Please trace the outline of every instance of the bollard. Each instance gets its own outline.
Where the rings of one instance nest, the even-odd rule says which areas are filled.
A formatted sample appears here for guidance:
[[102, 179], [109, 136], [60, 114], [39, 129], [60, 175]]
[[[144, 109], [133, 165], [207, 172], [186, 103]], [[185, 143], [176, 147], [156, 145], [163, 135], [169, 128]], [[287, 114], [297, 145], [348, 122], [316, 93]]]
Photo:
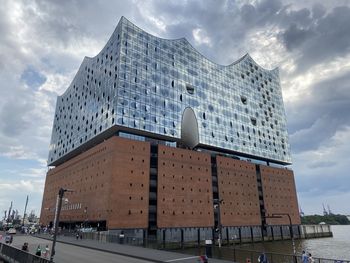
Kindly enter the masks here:
[[206, 255], [208, 258], [212, 258], [212, 240], [205, 240], [205, 249]]

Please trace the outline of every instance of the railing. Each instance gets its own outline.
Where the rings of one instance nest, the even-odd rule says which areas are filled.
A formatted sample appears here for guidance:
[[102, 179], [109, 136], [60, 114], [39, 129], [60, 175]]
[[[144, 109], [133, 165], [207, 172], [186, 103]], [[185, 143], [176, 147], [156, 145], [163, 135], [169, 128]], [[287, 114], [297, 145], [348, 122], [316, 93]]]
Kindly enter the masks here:
[[[95, 240], [104, 243], [114, 243], [146, 247], [149, 248], [175, 251], [180, 251], [187, 254], [200, 255], [206, 254], [206, 248], [204, 244], [195, 242], [190, 243], [188, 242], [184, 243], [178, 242], [161, 241], [153, 239], [145, 239], [137, 237], [130, 237], [126, 236], [122, 237], [119, 235], [100, 232], [93, 232], [89, 233], [82, 233], [82, 238], [85, 239]], [[262, 252], [261, 251], [251, 250], [233, 246], [224, 246], [220, 248], [216, 246], [212, 246], [211, 249], [213, 258], [214, 258], [232, 261], [237, 263], [258, 262], [258, 259]], [[301, 259], [301, 255], [283, 254], [279, 253], [265, 252], [269, 263], [302, 263]], [[321, 258], [313, 257], [315, 263], [350, 263], [350, 260], [345, 260]], [[74, 237], [74, 233], [64, 233], [64, 236], [69, 236]]]
[[[227, 260], [231, 260], [238, 263], [252, 262], [258, 262], [258, 258], [263, 253], [260, 251], [243, 249], [241, 248], [232, 248], [222, 247], [221, 249], [217, 248], [213, 249], [213, 257]], [[269, 263], [302, 263], [302, 259], [301, 255], [283, 254], [279, 253], [265, 252], [267, 258]], [[313, 257], [315, 263], [350, 263], [350, 260], [341, 260], [322, 258]]]
[[32, 263], [47, 263], [51, 262], [48, 259], [42, 258], [24, 251], [23, 251], [12, 246], [1, 243], [0, 244], [0, 258], [4, 260], [5, 262]]
[[[148, 248], [168, 250], [181, 250], [185, 253], [191, 253], [195, 255], [201, 255], [205, 254], [205, 245], [202, 243], [199, 244], [194, 242], [192, 243], [187, 242], [187, 243], [163, 241], [151, 239], [145, 239], [133, 237], [127, 237], [122, 238], [118, 235], [113, 234], [92, 232], [94, 233], [83, 233], [83, 238], [86, 239], [98, 240], [101, 242], [107, 242], [131, 245], [148, 247]], [[213, 258], [223, 259], [240, 263], [250, 262], [246, 260], [248, 259], [252, 262], [258, 262], [258, 259], [262, 252], [254, 250], [250, 250], [237, 247], [229, 247], [225, 246], [220, 248], [216, 246], [212, 246], [212, 252]], [[302, 263], [301, 255], [283, 254], [279, 253], [265, 252], [269, 263]], [[350, 263], [350, 260], [342, 260], [322, 258], [313, 257], [315, 263]]]

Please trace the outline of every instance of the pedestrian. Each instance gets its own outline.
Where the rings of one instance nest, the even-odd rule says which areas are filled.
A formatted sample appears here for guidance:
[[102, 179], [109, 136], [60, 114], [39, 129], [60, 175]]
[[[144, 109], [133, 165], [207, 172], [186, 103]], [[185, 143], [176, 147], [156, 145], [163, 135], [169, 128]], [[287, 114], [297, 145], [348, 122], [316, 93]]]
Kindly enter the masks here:
[[41, 257], [41, 250], [40, 245], [38, 245], [35, 255]]
[[9, 244], [11, 245], [13, 241], [13, 235], [10, 235]]
[[83, 236], [81, 232], [80, 236], [80, 240], [82, 240]]
[[80, 239], [79, 238], [79, 233], [77, 231], [76, 236], [76, 240]]
[[28, 244], [29, 243], [25, 242], [22, 247], [22, 251], [24, 251], [28, 252]]
[[199, 262], [202, 263], [208, 263], [208, 257], [206, 255], [202, 255], [200, 256], [199, 257]]
[[258, 260], [259, 263], [268, 263], [268, 260], [266, 255], [264, 251], [259, 257]]
[[304, 263], [308, 263], [308, 257], [305, 251], [303, 249], [302, 253], [301, 262]]
[[49, 258], [49, 255], [50, 249], [48, 245], [47, 244], [44, 251], [44, 255], [43, 255], [45, 258]]
[[311, 263], [315, 262], [310, 252], [308, 255], [308, 263]]

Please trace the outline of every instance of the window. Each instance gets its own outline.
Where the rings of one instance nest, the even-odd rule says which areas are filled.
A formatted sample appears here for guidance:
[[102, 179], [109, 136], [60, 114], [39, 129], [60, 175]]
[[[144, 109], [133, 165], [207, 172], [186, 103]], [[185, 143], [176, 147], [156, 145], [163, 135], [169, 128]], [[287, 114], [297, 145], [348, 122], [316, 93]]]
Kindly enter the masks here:
[[186, 84], [186, 89], [188, 93], [192, 95], [193, 93], [194, 95], [194, 87], [192, 85], [188, 84]]
[[244, 105], [248, 104], [247, 103], [247, 98], [245, 96], [241, 96], [241, 100]]
[[251, 118], [251, 122], [255, 127], [257, 125], [257, 121], [256, 118], [252, 117]]

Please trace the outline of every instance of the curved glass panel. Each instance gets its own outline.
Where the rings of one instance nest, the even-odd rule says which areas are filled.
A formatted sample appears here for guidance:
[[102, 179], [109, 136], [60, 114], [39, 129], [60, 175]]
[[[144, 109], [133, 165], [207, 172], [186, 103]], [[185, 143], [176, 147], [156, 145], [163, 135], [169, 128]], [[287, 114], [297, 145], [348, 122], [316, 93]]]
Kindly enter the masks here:
[[150, 133], [154, 136], [160, 135], [174, 141], [181, 140], [181, 114], [187, 107], [191, 107], [198, 118], [199, 142], [201, 146], [227, 150], [283, 163], [291, 163], [290, 149], [278, 70], [267, 70], [261, 67], [248, 55], [227, 66], [217, 64], [209, 60], [192, 47], [185, 38], [173, 40], [163, 39], [150, 35], [134, 25], [126, 19], [122, 18], [106, 45], [96, 57], [84, 59], [75, 77], [66, 92], [57, 99], [48, 163], [51, 164], [114, 126]]

